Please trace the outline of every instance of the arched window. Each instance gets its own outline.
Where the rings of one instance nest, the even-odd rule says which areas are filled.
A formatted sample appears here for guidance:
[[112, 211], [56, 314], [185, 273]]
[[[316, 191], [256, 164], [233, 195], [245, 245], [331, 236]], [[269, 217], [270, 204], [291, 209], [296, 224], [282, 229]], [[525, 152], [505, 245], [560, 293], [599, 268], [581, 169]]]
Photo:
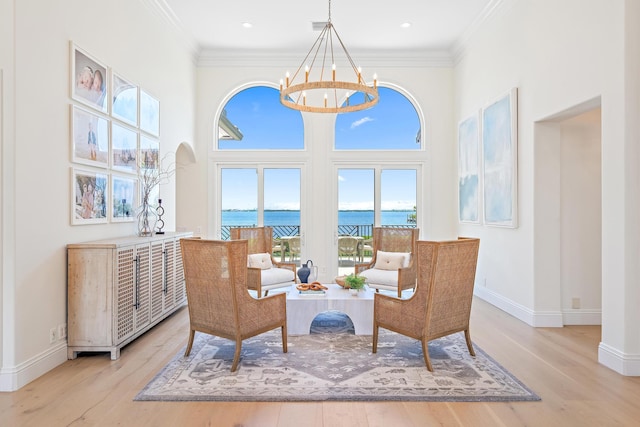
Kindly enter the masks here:
[[413, 104], [401, 93], [393, 89], [385, 87], [379, 87], [379, 102], [370, 109], [352, 113], [338, 115], [336, 120], [335, 137], [335, 150], [421, 150], [421, 136], [420, 119]]
[[262, 86], [255, 86], [243, 90], [234, 95], [225, 105], [218, 121], [218, 150], [300, 150], [304, 149], [303, 122], [300, 112], [284, 107], [280, 102], [278, 89]]

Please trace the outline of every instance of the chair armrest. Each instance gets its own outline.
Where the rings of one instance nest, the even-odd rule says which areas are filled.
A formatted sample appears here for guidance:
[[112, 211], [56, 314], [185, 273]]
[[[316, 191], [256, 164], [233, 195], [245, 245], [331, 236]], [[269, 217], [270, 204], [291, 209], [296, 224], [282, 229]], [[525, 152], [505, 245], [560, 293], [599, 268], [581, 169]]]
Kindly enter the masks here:
[[397, 310], [397, 306], [404, 304], [405, 301], [408, 301], [397, 297], [378, 293], [374, 293], [374, 315], [380, 314], [380, 310]]
[[261, 270], [260, 268], [252, 267], [247, 267], [247, 281], [249, 284], [254, 283], [260, 283], [261, 281]]
[[373, 262], [365, 263], [359, 263], [355, 264], [355, 273], [356, 275], [366, 270], [373, 268], [375, 264], [375, 262], [371, 261]]
[[259, 319], [260, 323], [266, 325], [270, 325], [275, 322], [284, 321], [286, 325], [286, 293], [279, 293], [256, 299], [252, 298], [250, 303], [252, 307], [246, 307], [250, 309], [255, 309], [256, 313], [255, 319]]
[[417, 272], [415, 267], [407, 267], [398, 269], [398, 287], [404, 287], [408, 286], [412, 287], [415, 286], [416, 281], [417, 277]]
[[261, 269], [253, 267], [247, 267], [247, 288], [258, 292], [258, 295], [261, 295], [262, 291], [261, 286]]
[[272, 263], [276, 267], [281, 268], [288, 269], [296, 273], [296, 265], [295, 263], [285, 262], [276, 262], [278, 261]]

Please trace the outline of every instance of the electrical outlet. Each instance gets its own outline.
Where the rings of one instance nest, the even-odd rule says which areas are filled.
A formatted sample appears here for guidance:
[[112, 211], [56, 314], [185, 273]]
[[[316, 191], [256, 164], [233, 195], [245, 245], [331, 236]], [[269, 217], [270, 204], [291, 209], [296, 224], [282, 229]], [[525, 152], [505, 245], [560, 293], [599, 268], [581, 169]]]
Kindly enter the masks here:
[[59, 339], [63, 339], [67, 337], [67, 325], [65, 324], [62, 324], [58, 325], [58, 337]]
[[576, 297], [572, 298], [572, 309], [580, 309], [581, 303], [580, 298], [574, 298]]
[[50, 343], [54, 343], [57, 339], [57, 335], [56, 334], [57, 332], [55, 327], [50, 329], [49, 337]]

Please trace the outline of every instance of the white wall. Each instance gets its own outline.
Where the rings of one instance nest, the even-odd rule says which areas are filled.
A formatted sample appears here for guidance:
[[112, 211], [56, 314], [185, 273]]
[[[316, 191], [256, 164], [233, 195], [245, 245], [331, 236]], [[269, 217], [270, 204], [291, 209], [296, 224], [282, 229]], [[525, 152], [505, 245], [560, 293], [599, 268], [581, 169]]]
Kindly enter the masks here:
[[[638, 342], [638, 320], [625, 301], [630, 295], [637, 297], [638, 270], [636, 266], [638, 203], [629, 185], [637, 186], [637, 152], [627, 135], [637, 131], [637, 126], [630, 121], [628, 96], [637, 100], [637, 78], [624, 67], [631, 59], [637, 72], [637, 49], [625, 51], [626, 40], [637, 40], [629, 34], [638, 22], [638, 2], [623, 0], [564, 1], [542, 0], [532, 2], [524, 0], [506, 0], [499, 12], [474, 35], [455, 69], [456, 120], [464, 117], [514, 85], [519, 88], [519, 159], [518, 163], [519, 229], [507, 230], [478, 226], [460, 226], [461, 234], [477, 233], [482, 240], [478, 274], [481, 281], [486, 277], [486, 287], [477, 288], [478, 294], [533, 325], [562, 326], [561, 292], [556, 279], [562, 272], [546, 272], [545, 255], [554, 251], [551, 233], [558, 231], [559, 212], [544, 212], [544, 206], [535, 205], [544, 201], [544, 185], [559, 183], [562, 177], [548, 177], [535, 171], [546, 166], [534, 162], [540, 152], [536, 146], [538, 135], [534, 135], [534, 124], [539, 120], [590, 100], [601, 98], [602, 108], [602, 246], [603, 340], [599, 361], [621, 372], [640, 371], [637, 360], [640, 349]], [[625, 8], [633, 11], [630, 22], [624, 25]], [[554, 131], [540, 127], [536, 130], [542, 135]], [[546, 218], [536, 218], [537, 213], [544, 213]], [[624, 90], [631, 85], [635, 91]]]
[[[118, 0], [107, 3], [91, 0], [59, 2], [24, 0], [17, 2], [2, 0], [2, 24], [15, 22], [15, 35], [8, 54], [0, 56], [0, 67], [15, 71], [15, 75], [7, 73], [4, 84], [9, 90], [2, 100], [15, 119], [3, 111], [3, 122], [9, 126], [4, 130], [3, 151], [8, 157], [3, 158], [3, 207], [10, 210], [3, 215], [3, 259], [2, 300], [3, 328], [1, 390], [18, 388], [66, 359], [65, 340], [49, 343], [49, 328], [66, 323], [66, 244], [135, 233], [134, 223], [70, 226], [70, 102], [70, 41], [159, 99], [161, 112], [161, 154], [175, 151], [180, 142], [193, 142], [195, 107], [195, 64], [184, 42], [167, 29], [167, 25], [141, 2]], [[175, 183], [160, 188], [166, 211], [166, 231], [175, 229]], [[15, 200], [11, 200], [11, 191], [15, 192]]]

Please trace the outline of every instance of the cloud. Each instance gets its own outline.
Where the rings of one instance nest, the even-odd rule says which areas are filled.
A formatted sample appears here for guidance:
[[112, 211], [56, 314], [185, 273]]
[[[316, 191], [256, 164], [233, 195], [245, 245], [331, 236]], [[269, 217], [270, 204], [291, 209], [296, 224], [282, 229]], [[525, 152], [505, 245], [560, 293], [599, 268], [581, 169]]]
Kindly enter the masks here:
[[350, 129], [354, 129], [367, 122], [369, 122], [375, 120], [367, 116], [361, 119], [356, 121], [351, 124]]

